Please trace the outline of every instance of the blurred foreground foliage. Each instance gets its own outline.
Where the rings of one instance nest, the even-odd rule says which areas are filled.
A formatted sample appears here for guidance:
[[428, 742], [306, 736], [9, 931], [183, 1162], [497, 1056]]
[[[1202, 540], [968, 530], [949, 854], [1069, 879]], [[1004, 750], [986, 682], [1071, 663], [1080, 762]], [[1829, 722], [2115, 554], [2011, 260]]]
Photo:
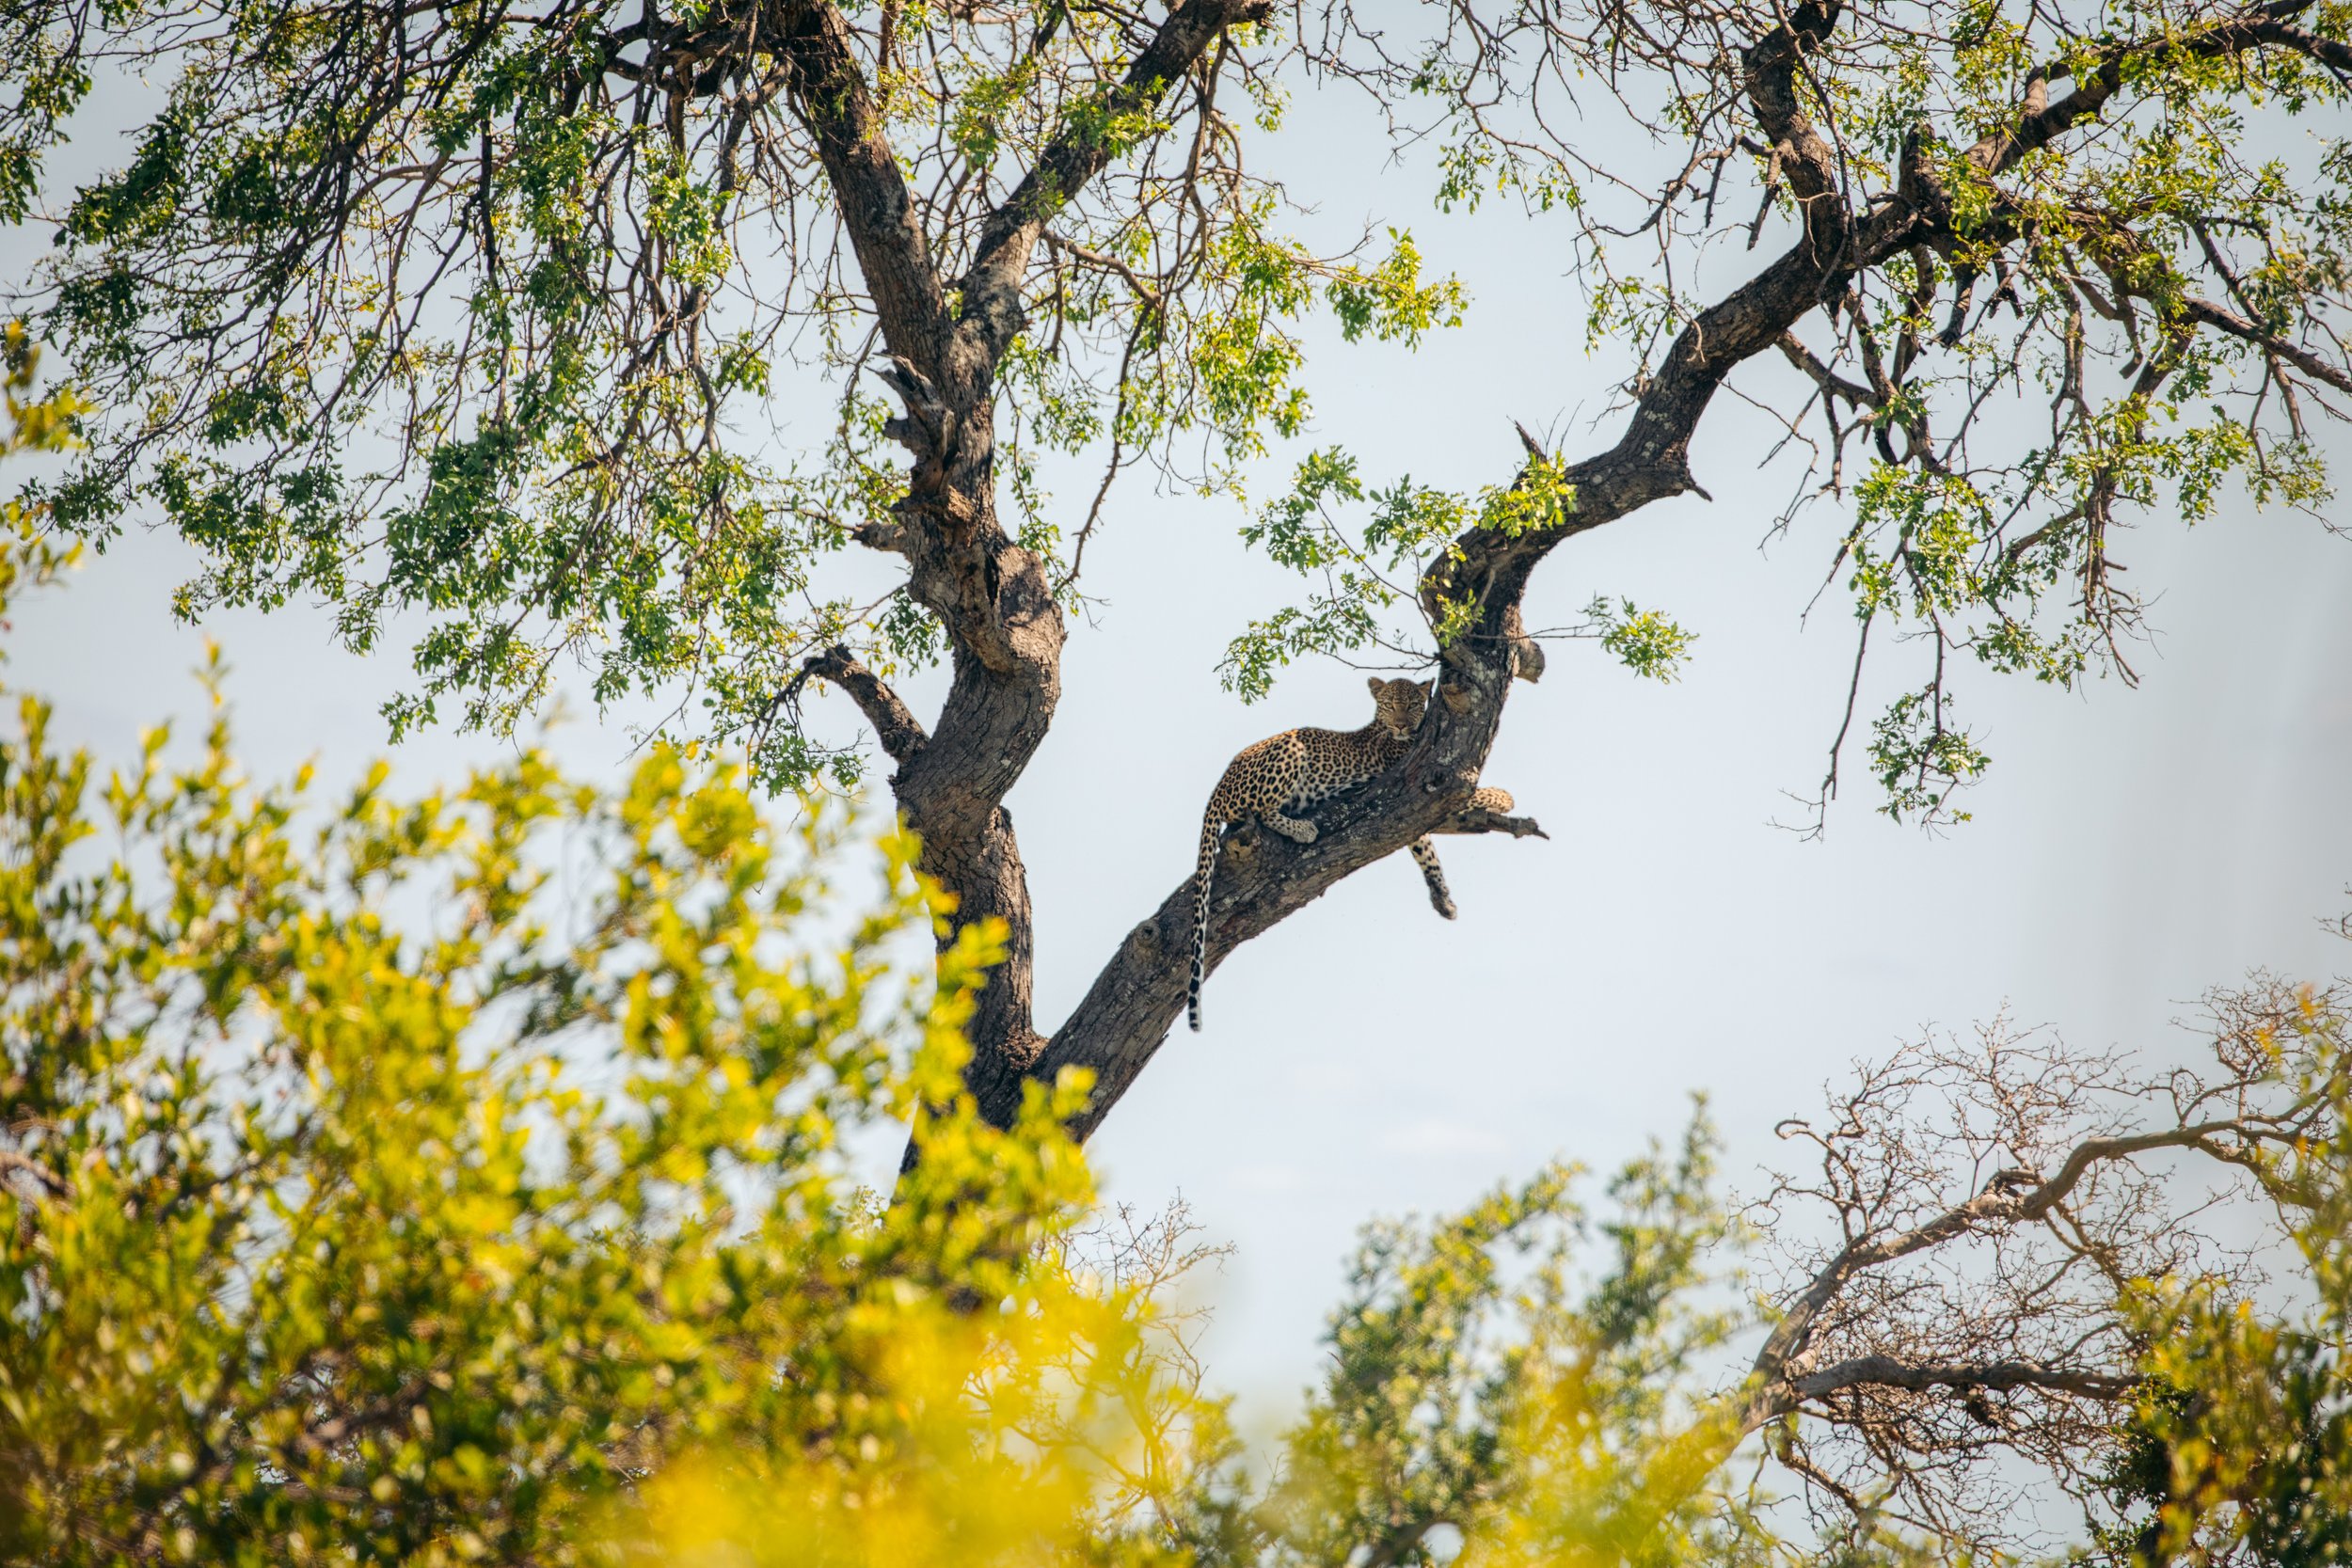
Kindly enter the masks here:
[[[1511, 1508], [1510, 1561], [1697, 1538], [1705, 1487], [1661, 1510], [1642, 1506], [1644, 1456], [1674, 1418], [1653, 1390], [1716, 1330], [1680, 1310], [1704, 1235], [1716, 1234], [1702, 1147], [1627, 1174], [1617, 1269], [1584, 1301], [1566, 1275], [1578, 1221], [1563, 1168], [1432, 1227], [1375, 1231], [1335, 1333], [1336, 1366], [1267, 1494], [1200, 1378], [1171, 1283], [1192, 1256], [1165, 1224], [1105, 1242], [1083, 1162], [1059, 1129], [1085, 1085], [1039, 1093], [1009, 1132], [980, 1123], [961, 1091], [960, 1023], [994, 952], [975, 924], [936, 983], [903, 984], [891, 944], [943, 914], [900, 837], [883, 839], [882, 892], [862, 913], [825, 881], [847, 825], [811, 801], [790, 833], [763, 819], [738, 771], [656, 751], [616, 793], [581, 788], [532, 751], [447, 794], [401, 799], [380, 768], [344, 800], [243, 778], [222, 717], [183, 764], [164, 731], [111, 778], [50, 742], [47, 709], [28, 699], [0, 753], [0, 1035], [8, 1146], [0, 1157], [0, 1557], [59, 1562], [1313, 1562], [1343, 1542], [1378, 1538], [1409, 1561], [1431, 1528]], [[889, 1203], [850, 1184], [845, 1139], [912, 1116], [924, 1154]], [[1527, 1510], [1538, 1493], [1568, 1511], [1561, 1524]]]
[[2291, 1252], [2271, 1266], [2284, 1276], [2291, 1306], [2269, 1309], [2249, 1291], [2210, 1276], [2130, 1281], [2123, 1304], [2145, 1346], [2146, 1386], [2122, 1431], [2107, 1491], [2124, 1519], [2099, 1533], [2110, 1558], [2138, 1563], [2257, 1564], [2309, 1568], [2352, 1563], [2352, 1026], [2341, 994], [2304, 988], [2287, 1026], [2244, 1030], [2243, 1048], [2266, 1057], [2298, 1100], [2326, 1106], [2328, 1134], [2301, 1141], [2284, 1157], [2252, 1163], [2258, 1182], [2280, 1217]]
[[[532, 751], [445, 795], [401, 799], [380, 768], [340, 801], [241, 776], [223, 717], [184, 763], [164, 731], [111, 778], [51, 743], [47, 709], [28, 698], [0, 752], [0, 1113], [9, 1134], [0, 1166], [0, 1558], [57, 1562], [1308, 1562], [1368, 1538], [1414, 1561], [1433, 1528], [1511, 1514], [1495, 1560], [1613, 1560], [1638, 1541], [1697, 1540], [1707, 1488], [1646, 1508], [1641, 1466], [1675, 1415], [1655, 1391], [1718, 1326], [1681, 1310], [1700, 1248], [1724, 1224], [1705, 1193], [1705, 1145], [1627, 1174], [1616, 1270], [1581, 1300], [1566, 1271], [1579, 1223], [1564, 1168], [1433, 1226], [1375, 1231], [1335, 1330], [1336, 1366], [1268, 1492], [1201, 1381], [1173, 1280], [1196, 1255], [1166, 1223], [1106, 1240], [1082, 1160], [1059, 1129], [1085, 1085], [1039, 1093], [1009, 1132], [980, 1123], [961, 1091], [960, 1023], [994, 952], [975, 924], [936, 983], [905, 984], [892, 943], [943, 914], [895, 836], [869, 908], [828, 885], [847, 824], [811, 801], [788, 833], [762, 818], [737, 770], [657, 751], [617, 792], [581, 788]], [[920, 1118], [923, 1157], [888, 1203], [850, 1183], [846, 1141], [906, 1117]]]
[[[888, 840], [883, 894], [870, 913], [838, 917], [819, 875], [842, 827], [812, 813], [796, 844], [763, 822], [736, 773], [658, 752], [613, 795], [577, 788], [532, 752], [445, 796], [395, 799], [381, 770], [333, 805], [237, 775], [224, 721], [183, 766], [156, 732], [137, 767], [98, 783], [88, 758], [50, 745], [45, 709], [28, 700], [0, 758], [0, 954], [7, 1195], [0, 1197], [0, 1558], [66, 1561], [569, 1560], [584, 1503], [615, 1497], [678, 1450], [766, 1451], [854, 1469], [904, 1448], [924, 1418], [896, 1361], [928, 1335], [970, 1365], [1030, 1366], [1029, 1317], [1096, 1383], [1136, 1320], [1132, 1302], [1021, 1269], [1041, 1230], [1082, 1211], [1089, 1179], [1053, 1120], [1071, 1106], [1040, 1094], [1023, 1126], [999, 1134], [957, 1101], [961, 1020], [992, 950], [972, 926], [934, 990], [901, 987], [889, 942], [939, 912]], [[889, 1210], [844, 1186], [839, 1142], [860, 1127], [933, 1103], [923, 1167]], [[1006, 1303], [1002, 1322], [953, 1309], [970, 1299]]]

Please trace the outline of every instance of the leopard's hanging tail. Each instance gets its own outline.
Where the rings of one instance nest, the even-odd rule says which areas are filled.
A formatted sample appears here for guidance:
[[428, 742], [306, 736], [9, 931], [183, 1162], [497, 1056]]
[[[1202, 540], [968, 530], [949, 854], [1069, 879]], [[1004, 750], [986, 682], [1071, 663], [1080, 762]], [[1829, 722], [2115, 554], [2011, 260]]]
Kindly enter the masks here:
[[1219, 852], [1219, 819], [1214, 816], [1204, 816], [1197, 863], [1195, 915], [1188, 990], [1188, 1022], [1193, 1033], [1200, 1030], [1200, 995], [1204, 976], [1205, 952], [1213, 870]]

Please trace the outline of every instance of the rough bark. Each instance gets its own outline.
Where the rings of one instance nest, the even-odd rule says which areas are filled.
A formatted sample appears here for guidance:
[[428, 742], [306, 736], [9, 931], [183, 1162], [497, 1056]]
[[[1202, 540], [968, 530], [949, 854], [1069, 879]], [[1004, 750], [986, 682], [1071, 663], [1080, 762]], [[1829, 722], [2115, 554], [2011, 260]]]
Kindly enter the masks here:
[[[780, 0], [767, 28], [790, 64], [792, 105], [813, 135], [870, 293], [893, 367], [885, 377], [906, 408], [887, 430], [914, 457], [897, 527], [865, 531], [861, 542], [906, 557], [912, 595], [939, 618], [952, 645], [953, 684], [934, 728], [927, 735], [882, 682], [837, 649], [810, 660], [805, 673], [840, 683], [873, 721], [897, 769], [889, 782], [901, 815], [922, 842], [922, 867], [957, 898], [957, 924], [996, 918], [1007, 929], [1007, 957], [982, 991], [970, 1029], [976, 1054], [969, 1077], [992, 1119], [1009, 1120], [1043, 1044], [1032, 1020], [1034, 921], [1013, 823], [1002, 802], [1043, 740], [1058, 702], [1064, 626], [1043, 562], [1009, 538], [996, 517], [993, 480], [993, 392], [999, 358], [1024, 327], [1019, 291], [1048, 220], [1110, 161], [1116, 149], [1074, 127], [1057, 139], [984, 224], [970, 264], [950, 291], [931, 255], [841, 13], [827, 0]], [[1264, 17], [1268, 0], [1185, 0], [1170, 12], [1108, 98], [1112, 115], [1150, 105], [1183, 80], [1229, 25]]]

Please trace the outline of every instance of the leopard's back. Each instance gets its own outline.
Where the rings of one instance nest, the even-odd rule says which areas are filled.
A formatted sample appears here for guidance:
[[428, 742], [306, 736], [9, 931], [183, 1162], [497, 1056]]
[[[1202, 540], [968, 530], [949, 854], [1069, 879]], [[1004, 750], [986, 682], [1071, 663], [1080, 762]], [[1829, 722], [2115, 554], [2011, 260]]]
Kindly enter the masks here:
[[1284, 732], [1247, 747], [1232, 759], [1213, 793], [1206, 816], [1218, 822], [1237, 822], [1264, 813], [1309, 806], [1374, 777], [1403, 752], [1404, 739], [1384, 731], [1376, 735], [1306, 727]]

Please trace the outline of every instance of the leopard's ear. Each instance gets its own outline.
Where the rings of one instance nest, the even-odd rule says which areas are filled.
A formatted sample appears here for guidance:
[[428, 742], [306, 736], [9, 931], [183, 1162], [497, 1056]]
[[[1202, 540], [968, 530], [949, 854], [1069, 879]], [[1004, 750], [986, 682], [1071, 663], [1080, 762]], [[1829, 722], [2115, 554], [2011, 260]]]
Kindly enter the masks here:
[[1370, 676], [1367, 681], [1368, 687], [1376, 701], [1384, 696], [1386, 684], [1382, 679], [1376, 676]]

